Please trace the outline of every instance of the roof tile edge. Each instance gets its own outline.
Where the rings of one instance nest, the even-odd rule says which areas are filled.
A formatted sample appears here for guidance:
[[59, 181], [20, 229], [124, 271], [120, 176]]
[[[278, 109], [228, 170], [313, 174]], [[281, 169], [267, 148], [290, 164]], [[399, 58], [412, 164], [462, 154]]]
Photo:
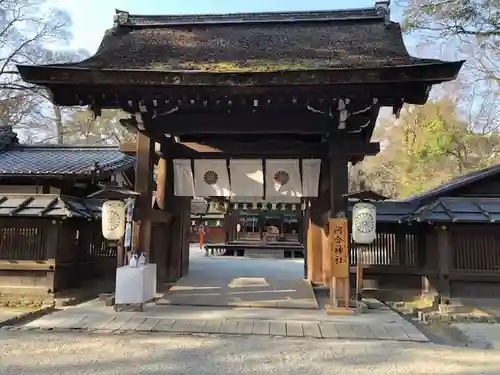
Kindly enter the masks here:
[[143, 27], [192, 25], [199, 24], [229, 24], [287, 22], [299, 22], [304, 21], [308, 22], [317, 21], [364, 20], [370, 19], [383, 21], [387, 24], [390, 23], [390, 1], [385, 0], [383, 1], [376, 1], [374, 7], [331, 10], [310, 11], [264, 12], [207, 14], [152, 15], [131, 14], [127, 11], [116, 9], [114, 17], [114, 27]]

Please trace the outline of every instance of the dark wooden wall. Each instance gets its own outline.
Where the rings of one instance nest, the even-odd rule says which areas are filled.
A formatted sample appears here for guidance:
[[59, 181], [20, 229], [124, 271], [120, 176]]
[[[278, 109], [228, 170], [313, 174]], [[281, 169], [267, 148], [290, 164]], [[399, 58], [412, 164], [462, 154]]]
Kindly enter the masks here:
[[116, 249], [109, 248], [102, 235], [100, 221], [88, 221], [76, 219], [68, 220], [55, 220], [51, 218], [14, 218], [0, 218], [0, 293], [8, 294], [51, 295], [70, 289], [83, 286], [87, 281], [97, 279], [101, 280], [106, 279], [114, 280], [116, 265]]
[[[470, 297], [481, 298], [500, 297], [500, 227], [495, 224], [478, 225], [466, 224], [440, 225], [418, 225], [408, 226], [400, 224], [378, 225], [377, 241], [363, 249], [364, 279], [364, 288], [369, 292], [383, 293], [385, 291], [419, 294], [423, 292], [440, 295], [444, 298], [463, 298]], [[357, 260], [359, 247], [351, 242], [350, 250], [351, 270], [351, 278], [354, 282], [355, 267]]]

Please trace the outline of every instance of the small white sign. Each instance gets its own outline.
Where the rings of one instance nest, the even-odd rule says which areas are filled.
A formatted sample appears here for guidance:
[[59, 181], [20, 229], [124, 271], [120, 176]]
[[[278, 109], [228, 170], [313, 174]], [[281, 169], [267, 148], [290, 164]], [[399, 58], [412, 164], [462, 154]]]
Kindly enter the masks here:
[[240, 232], [241, 230], [241, 225], [239, 222], [236, 227], [237, 232]]

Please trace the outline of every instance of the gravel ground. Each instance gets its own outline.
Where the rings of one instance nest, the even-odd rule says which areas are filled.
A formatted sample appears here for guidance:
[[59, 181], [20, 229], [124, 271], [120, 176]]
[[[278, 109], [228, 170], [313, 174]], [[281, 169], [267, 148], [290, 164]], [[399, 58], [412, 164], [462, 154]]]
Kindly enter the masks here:
[[51, 333], [9, 332], [1, 331], [0, 342], [3, 350], [0, 354], [0, 375], [82, 374], [129, 375], [136, 374], [190, 375], [219, 374], [274, 374], [305, 375], [309, 374], [390, 375], [434, 374], [445, 375], [496, 375], [500, 373], [500, 352], [461, 348], [454, 348], [425, 344], [367, 341], [336, 341], [295, 339], [282, 339], [266, 337], [208, 336], [170, 336], [149, 334], [113, 335], [100, 336], [80, 333]]

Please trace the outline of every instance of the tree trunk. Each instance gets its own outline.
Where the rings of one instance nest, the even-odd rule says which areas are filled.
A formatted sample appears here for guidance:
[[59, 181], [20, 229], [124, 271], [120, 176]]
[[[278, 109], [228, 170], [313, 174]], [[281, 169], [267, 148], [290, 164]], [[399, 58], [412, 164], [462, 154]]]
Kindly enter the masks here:
[[63, 144], [64, 142], [64, 132], [62, 118], [62, 112], [60, 107], [56, 105], [53, 105], [54, 115], [55, 115], [56, 135], [57, 143], [59, 144]]

